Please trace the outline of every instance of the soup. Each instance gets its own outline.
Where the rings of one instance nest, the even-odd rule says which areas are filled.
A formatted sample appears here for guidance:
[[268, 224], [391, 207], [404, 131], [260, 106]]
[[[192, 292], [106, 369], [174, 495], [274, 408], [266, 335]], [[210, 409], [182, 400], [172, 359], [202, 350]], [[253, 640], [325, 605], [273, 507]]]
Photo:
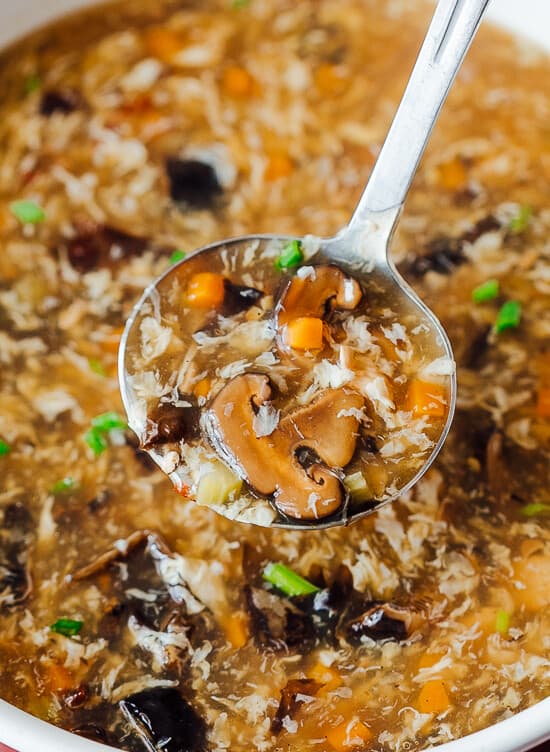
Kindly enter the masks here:
[[147, 296], [129, 330], [124, 362], [130, 373], [124, 376], [126, 401], [132, 428], [183, 497], [195, 499], [229, 517], [263, 525], [298, 520], [304, 523], [344, 521], [400, 494], [430, 457], [445, 427], [449, 402], [449, 381], [454, 365], [414, 307], [400, 302], [382, 275], [368, 271], [362, 283], [334, 264], [323, 263], [318, 244], [310, 241], [312, 257], [305, 263], [302, 241], [256, 240], [200, 253], [164, 277]]
[[[217, 239], [252, 232], [329, 236], [345, 223], [373, 164], [430, 14], [422, 5], [364, 0], [185, 4], [166, 0], [108, 6], [60, 23], [4, 53], [1, 66], [0, 171], [0, 467], [0, 696], [19, 707], [73, 732], [129, 750], [389, 750], [427, 747], [487, 727], [548, 695], [550, 574], [549, 498], [550, 396], [548, 209], [548, 60], [496, 30], [482, 29], [448, 102], [414, 185], [395, 243], [395, 261], [447, 327], [458, 361], [459, 407], [448, 441], [433, 468], [412, 491], [351, 528], [298, 532], [236, 524], [177, 494], [126, 427], [115, 371], [121, 329], [143, 288], [187, 252]], [[380, 446], [370, 446], [374, 464], [381, 464]]]

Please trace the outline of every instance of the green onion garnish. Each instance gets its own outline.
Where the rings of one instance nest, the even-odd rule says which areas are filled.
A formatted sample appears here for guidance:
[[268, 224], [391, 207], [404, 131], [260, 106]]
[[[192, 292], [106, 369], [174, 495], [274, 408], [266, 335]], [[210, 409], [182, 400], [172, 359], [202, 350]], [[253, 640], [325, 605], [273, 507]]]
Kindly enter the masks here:
[[172, 265], [177, 263], [182, 260], [186, 257], [186, 252], [180, 249], [176, 249], [171, 255], [169, 259], [169, 264]]
[[319, 588], [300, 576], [284, 565], [280, 563], [269, 563], [265, 568], [262, 577], [287, 595], [292, 596], [299, 596], [318, 592]]
[[533, 517], [541, 515], [550, 515], [550, 504], [543, 503], [539, 502], [538, 503], [534, 502], [526, 505], [521, 508], [521, 514], [526, 517]]
[[11, 448], [9, 444], [3, 440], [0, 439], [0, 456], [5, 456], [11, 452]]
[[103, 377], [107, 376], [103, 365], [100, 360], [91, 357], [88, 361], [90, 369], [95, 373]]
[[26, 200], [21, 200], [10, 203], [10, 212], [23, 224], [37, 224], [43, 222], [46, 216], [44, 210], [39, 205], [32, 201]]
[[84, 439], [86, 443], [97, 457], [98, 456], [107, 449], [108, 445], [106, 438], [100, 430], [96, 428], [92, 428], [84, 434]]
[[509, 223], [508, 228], [511, 233], [518, 234], [524, 232], [528, 225], [533, 213], [533, 208], [527, 205], [524, 205], [519, 208], [518, 213]]
[[496, 631], [503, 635], [507, 635], [510, 625], [510, 615], [507, 611], [500, 609], [497, 613], [495, 624], [495, 631]]
[[476, 303], [483, 303], [495, 299], [499, 293], [499, 282], [495, 279], [491, 279], [481, 284], [472, 291], [472, 300]]
[[66, 477], [55, 483], [51, 488], [50, 492], [55, 495], [60, 495], [74, 491], [78, 489], [79, 485], [75, 479], [71, 477]]
[[55, 623], [50, 626], [51, 631], [67, 636], [74, 636], [79, 634], [83, 626], [83, 622], [78, 620], [74, 620], [66, 618], [60, 618]]
[[25, 94], [29, 94], [37, 90], [41, 87], [41, 80], [38, 74], [32, 74], [25, 79], [24, 86], [24, 90]]
[[304, 258], [301, 248], [301, 242], [298, 240], [292, 240], [285, 245], [281, 254], [275, 263], [276, 268], [280, 270], [280, 271], [296, 267], [301, 264]]
[[499, 333], [510, 328], [517, 328], [521, 319], [521, 305], [518, 301], [510, 300], [503, 304], [498, 313], [494, 328], [497, 333]]
[[250, 0], [232, 0], [231, 5], [233, 9], [242, 9], [248, 6], [250, 2]]
[[93, 428], [97, 429], [97, 431], [105, 433], [117, 429], [127, 429], [127, 422], [117, 413], [113, 411], [110, 411], [94, 417], [91, 422]]

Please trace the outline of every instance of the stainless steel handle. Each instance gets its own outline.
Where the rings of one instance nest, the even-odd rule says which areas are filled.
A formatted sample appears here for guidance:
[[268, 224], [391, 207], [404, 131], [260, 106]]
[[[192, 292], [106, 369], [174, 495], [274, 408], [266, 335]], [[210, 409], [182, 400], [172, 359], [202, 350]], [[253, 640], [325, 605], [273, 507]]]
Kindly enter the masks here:
[[458, 70], [476, 32], [489, 0], [439, 0], [429, 28], [400, 104], [366, 186], [349, 224], [349, 229], [356, 229], [375, 212], [382, 212], [394, 209], [397, 213], [403, 203], [432, 129]]

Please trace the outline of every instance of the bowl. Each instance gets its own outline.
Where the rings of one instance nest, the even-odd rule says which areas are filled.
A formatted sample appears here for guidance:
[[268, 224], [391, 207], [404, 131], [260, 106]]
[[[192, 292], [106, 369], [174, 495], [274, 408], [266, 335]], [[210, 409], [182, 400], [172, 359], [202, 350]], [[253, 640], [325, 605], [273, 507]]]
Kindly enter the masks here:
[[[522, 752], [545, 740], [550, 738], [550, 697], [535, 705], [499, 723], [477, 732], [437, 747], [438, 752]], [[70, 733], [36, 718], [16, 708], [0, 699], [0, 752], [32, 752], [99, 752], [104, 749], [116, 752], [115, 748], [94, 742]], [[69, 12], [98, 3], [91, 0], [18, 0], [17, 3], [0, 3], [0, 46], [3, 47], [32, 30]], [[546, 0], [524, 0], [520, 8], [515, 0], [494, 0], [488, 12], [488, 19], [550, 50], [550, 6]]]

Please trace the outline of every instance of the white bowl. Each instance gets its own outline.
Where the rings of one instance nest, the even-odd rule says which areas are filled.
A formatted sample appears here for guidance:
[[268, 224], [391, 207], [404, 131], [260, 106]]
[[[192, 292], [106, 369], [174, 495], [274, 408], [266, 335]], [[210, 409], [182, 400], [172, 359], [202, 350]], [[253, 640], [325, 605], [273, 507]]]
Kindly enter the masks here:
[[[550, 696], [536, 705], [490, 727], [452, 742], [437, 746], [437, 752], [524, 752], [545, 739], [550, 739]], [[7, 744], [19, 752], [99, 752], [107, 750], [114, 752], [114, 748], [81, 738], [38, 719], [0, 700], [0, 744]], [[12, 2], [0, 0], [0, 46], [7, 44], [32, 29], [69, 11], [94, 4], [94, 0], [16, 0]], [[550, 49], [550, 5], [547, 0], [523, 0], [520, 5], [516, 0], [494, 0], [487, 14], [495, 22], [527, 37]]]

